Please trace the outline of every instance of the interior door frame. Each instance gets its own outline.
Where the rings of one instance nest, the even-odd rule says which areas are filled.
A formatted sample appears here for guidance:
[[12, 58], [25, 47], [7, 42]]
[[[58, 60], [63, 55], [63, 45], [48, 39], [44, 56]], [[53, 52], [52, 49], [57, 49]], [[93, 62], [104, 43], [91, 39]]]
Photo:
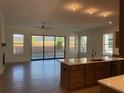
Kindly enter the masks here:
[[[66, 58], [66, 37], [65, 36], [61, 36], [51, 35], [41, 35], [37, 34], [39, 35], [35, 34], [31, 34], [30, 38], [31, 37], [30, 41], [31, 39], [31, 61], [40, 60], [46, 60], [55, 59], [62, 59]], [[43, 38], [43, 58], [41, 59], [32, 59], [32, 36], [42, 36]], [[45, 45], [44, 47], [45, 39], [44, 40], [45, 36], [55, 37], [54, 38], [54, 57], [52, 58], [44, 58], [45, 50], [44, 52], [45, 47], [44, 49]], [[64, 57], [59, 57], [57, 58], [56, 55], [56, 37], [63, 37], [64, 39]]]

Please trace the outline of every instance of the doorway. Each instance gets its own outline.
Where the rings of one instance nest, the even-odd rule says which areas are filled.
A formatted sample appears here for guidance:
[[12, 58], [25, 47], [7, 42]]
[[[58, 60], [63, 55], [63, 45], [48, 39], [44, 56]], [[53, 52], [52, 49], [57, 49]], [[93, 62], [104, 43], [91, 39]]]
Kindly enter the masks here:
[[36, 60], [47, 59], [54, 59], [65, 58], [65, 37], [61, 36], [44, 36], [32, 35], [31, 39], [32, 37], [32, 60]]

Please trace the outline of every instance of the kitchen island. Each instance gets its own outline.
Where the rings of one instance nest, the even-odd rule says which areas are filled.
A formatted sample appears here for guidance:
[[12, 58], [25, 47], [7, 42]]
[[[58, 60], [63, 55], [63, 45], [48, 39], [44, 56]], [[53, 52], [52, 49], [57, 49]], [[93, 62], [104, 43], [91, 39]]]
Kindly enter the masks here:
[[[119, 66], [124, 66], [124, 58], [105, 57], [104, 57], [99, 59], [99, 58], [92, 60], [91, 60], [87, 58], [77, 58], [65, 59], [61, 59], [57, 61], [61, 62], [61, 79], [60, 84], [63, 88], [68, 89], [72, 89], [81, 87], [90, 86], [96, 84], [98, 80], [107, 78], [112, 76], [124, 73], [124, 69]], [[114, 73], [113, 75], [113, 72], [116, 72], [116, 71], [113, 70], [118, 70], [116, 74]], [[115, 68], [116, 66], [114, 65], [118, 65], [117, 67], [119, 68]], [[114, 66], [114, 69], [113, 68]]]
[[120, 75], [122, 76], [117, 76], [105, 79], [97, 81], [100, 83], [101, 87], [101, 93], [124, 93], [124, 75]]

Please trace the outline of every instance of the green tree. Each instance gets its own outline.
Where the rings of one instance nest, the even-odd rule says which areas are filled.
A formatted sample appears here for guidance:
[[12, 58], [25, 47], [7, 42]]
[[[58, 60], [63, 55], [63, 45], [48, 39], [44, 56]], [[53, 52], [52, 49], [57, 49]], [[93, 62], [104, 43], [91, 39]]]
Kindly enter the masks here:
[[56, 48], [58, 49], [62, 49], [63, 48], [62, 43], [62, 41], [57, 41]]

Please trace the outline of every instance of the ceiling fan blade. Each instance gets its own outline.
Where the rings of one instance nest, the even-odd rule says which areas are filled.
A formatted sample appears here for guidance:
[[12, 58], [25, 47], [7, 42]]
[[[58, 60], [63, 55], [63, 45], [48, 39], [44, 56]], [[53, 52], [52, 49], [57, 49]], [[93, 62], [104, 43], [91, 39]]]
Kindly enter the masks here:
[[32, 28], [41, 29], [41, 27], [39, 26], [31, 26]]
[[45, 23], [40, 24], [42, 25], [36, 26], [36, 25], [31, 27], [34, 27], [32, 28], [43, 29], [53, 29], [53, 28], [45, 25]]

